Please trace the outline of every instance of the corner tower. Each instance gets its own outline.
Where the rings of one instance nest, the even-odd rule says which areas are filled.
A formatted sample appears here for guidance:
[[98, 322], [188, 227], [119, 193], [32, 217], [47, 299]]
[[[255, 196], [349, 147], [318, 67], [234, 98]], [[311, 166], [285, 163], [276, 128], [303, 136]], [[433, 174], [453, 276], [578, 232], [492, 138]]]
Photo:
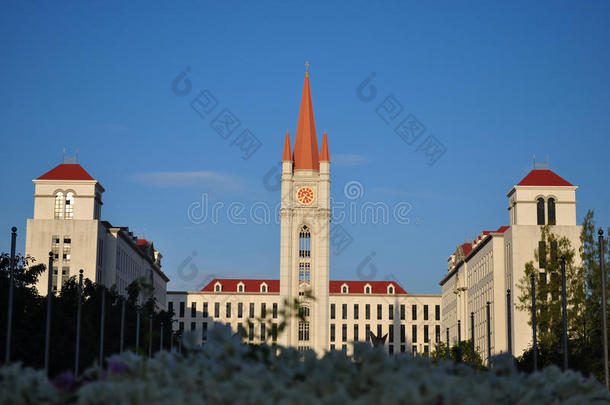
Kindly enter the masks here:
[[[290, 135], [286, 134], [282, 162], [281, 203], [280, 218], [281, 226], [280, 279], [280, 296], [292, 303], [294, 299], [299, 300], [301, 309], [306, 316], [306, 321], [300, 321], [295, 318], [289, 319], [287, 327], [279, 339], [284, 346], [297, 346], [300, 350], [314, 349], [319, 355], [328, 349], [329, 309], [329, 237], [330, 215], [330, 162], [326, 132], [323, 137], [322, 151], [318, 147], [308, 71], [306, 72], [301, 101], [293, 154], [291, 146]], [[308, 292], [314, 299], [307, 298]]]

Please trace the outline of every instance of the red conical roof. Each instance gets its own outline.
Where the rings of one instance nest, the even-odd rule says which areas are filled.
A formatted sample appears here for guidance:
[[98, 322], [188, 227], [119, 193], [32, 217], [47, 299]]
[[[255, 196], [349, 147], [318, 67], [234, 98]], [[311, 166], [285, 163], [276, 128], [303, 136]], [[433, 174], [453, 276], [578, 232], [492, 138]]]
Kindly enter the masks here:
[[310, 88], [309, 76], [306, 71], [299, 114], [294, 151], [294, 169], [310, 169], [319, 170], [319, 156], [314, 117]]
[[324, 132], [323, 137], [322, 146], [320, 154], [320, 161], [330, 161], [328, 147], [328, 143], [327, 136], [326, 132]]
[[291, 145], [289, 132], [287, 131], [285, 139], [282, 161], [292, 161]]

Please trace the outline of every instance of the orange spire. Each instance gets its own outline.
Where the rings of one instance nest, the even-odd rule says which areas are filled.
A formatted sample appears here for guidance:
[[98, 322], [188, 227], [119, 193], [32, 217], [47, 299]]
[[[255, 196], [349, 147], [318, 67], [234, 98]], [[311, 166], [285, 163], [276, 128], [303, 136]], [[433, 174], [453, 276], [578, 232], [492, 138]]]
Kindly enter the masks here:
[[289, 132], [287, 131], [285, 139], [284, 149], [283, 154], [282, 161], [292, 161], [291, 143], [290, 138]]
[[320, 161], [330, 161], [329, 154], [327, 137], [326, 130], [323, 135], [322, 148], [321, 147], [320, 157]]
[[319, 170], [319, 159], [318, 148], [312, 102], [310, 91], [310, 85], [308, 72], [306, 72], [299, 114], [294, 151], [294, 169], [310, 169]]

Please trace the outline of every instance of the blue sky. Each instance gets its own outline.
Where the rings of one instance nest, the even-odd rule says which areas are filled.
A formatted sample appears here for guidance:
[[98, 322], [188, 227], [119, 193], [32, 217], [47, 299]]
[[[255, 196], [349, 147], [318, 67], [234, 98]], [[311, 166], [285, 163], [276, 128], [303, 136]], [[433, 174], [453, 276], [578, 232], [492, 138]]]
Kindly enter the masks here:
[[[506, 192], [532, 169], [532, 154], [544, 161], [549, 154], [551, 169], [578, 186], [578, 222], [589, 208], [595, 210], [598, 224], [610, 225], [609, 161], [610, 93], [610, 5], [607, 1], [511, 3], [399, 2], [300, 3], [192, 2], [158, 5], [142, 2], [48, 4], [30, 1], [3, 3], [0, 15], [0, 71], [1, 173], [0, 251], [8, 251], [10, 226], [19, 226], [19, 250], [24, 251], [26, 219], [33, 214], [33, 179], [61, 162], [63, 149], [80, 151], [80, 163], [105, 186], [103, 217], [116, 225], [126, 225], [153, 241], [164, 256], [163, 268], [172, 280], [170, 289], [194, 289], [210, 277], [279, 277], [279, 226], [275, 223], [232, 224], [225, 216], [198, 224], [189, 220], [188, 208], [206, 196], [211, 204], [241, 202], [248, 210], [263, 203], [276, 204], [280, 193], [265, 189], [262, 178], [280, 161], [286, 129], [294, 138], [306, 59], [311, 63], [311, 86], [318, 136], [327, 129], [332, 163], [332, 195], [338, 202], [382, 202], [391, 208], [409, 203], [408, 223], [364, 224], [345, 222], [341, 225], [354, 241], [331, 259], [331, 279], [359, 279], [364, 265], [372, 279], [394, 277], [411, 293], [439, 292], [447, 257], [457, 244], [508, 222]], [[231, 137], [223, 140], [209, 125], [221, 108], [227, 108], [242, 122], [239, 131], [249, 129], [263, 145], [246, 161]], [[426, 129], [420, 141], [433, 134], [447, 152], [431, 167], [417, 144], [408, 145], [394, 131], [395, 125], [411, 113]], [[204, 88], [217, 99], [219, 108], [203, 119], [189, 105]], [[378, 106], [389, 96], [403, 107], [398, 117], [388, 125], [380, 116]], [[187, 68], [192, 90], [186, 97], [172, 92], [172, 81]], [[367, 103], [357, 96], [357, 87], [374, 72], [375, 99]], [[350, 201], [344, 194], [344, 186], [355, 180], [363, 197]]]

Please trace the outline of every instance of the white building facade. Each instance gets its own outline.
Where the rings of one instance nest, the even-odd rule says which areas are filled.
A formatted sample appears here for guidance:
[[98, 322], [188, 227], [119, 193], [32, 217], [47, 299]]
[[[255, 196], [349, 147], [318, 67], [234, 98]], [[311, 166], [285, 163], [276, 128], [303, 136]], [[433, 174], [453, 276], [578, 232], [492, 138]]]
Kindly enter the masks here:
[[[385, 345], [389, 352], [430, 352], [440, 334], [440, 295], [410, 295], [397, 283], [390, 281], [330, 281], [330, 161], [327, 136], [324, 132], [321, 149], [317, 140], [308, 73], [306, 72], [293, 151], [290, 135], [286, 133], [282, 164], [280, 224], [280, 280], [249, 280], [215, 279], [199, 292], [168, 292], [169, 308], [174, 310], [176, 318], [175, 330], [189, 329], [203, 331], [202, 337], [205, 341], [205, 331], [215, 322], [222, 322], [237, 330], [263, 315], [271, 320], [271, 331], [266, 323], [256, 322], [244, 332], [248, 340], [259, 342], [270, 336], [279, 344], [322, 353], [334, 349], [353, 350], [352, 342], [370, 339], [369, 331], [379, 337], [386, 336]], [[278, 334], [273, 330], [280, 321], [278, 313], [286, 302], [296, 301], [307, 320], [287, 317], [285, 330]]]
[[[134, 237], [127, 227], [114, 227], [109, 222], [101, 220], [102, 196], [104, 188], [77, 163], [63, 163], [33, 181], [35, 185], [33, 218], [27, 220], [26, 237], [26, 254], [48, 267], [49, 253], [53, 253], [52, 285], [53, 291], [59, 291], [66, 280], [73, 276], [78, 276], [81, 268], [85, 278], [108, 287], [115, 286], [119, 294], [126, 295], [126, 286], [136, 279], [144, 277], [154, 286], [154, 294], [159, 308], [166, 308], [166, 285], [169, 280], [161, 269], [161, 254], [153, 248], [152, 242]], [[39, 278], [36, 286], [40, 294], [46, 295], [48, 282], [48, 268]]]
[[[549, 225], [553, 234], [569, 239], [572, 249], [579, 250], [581, 226], [576, 224], [576, 199], [575, 192], [577, 188], [550, 170], [546, 169], [534, 169], [507, 193], [510, 224], [495, 231], [484, 231], [475, 240], [458, 246], [455, 252], [448, 259], [448, 272], [440, 283], [442, 290], [442, 321], [443, 341], [448, 333], [451, 345], [459, 339], [468, 341], [471, 337], [471, 314], [474, 313], [474, 328], [475, 346], [485, 362], [488, 362], [487, 315], [487, 303], [489, 302], [490, 321], [489, 326], [491, 356], [510, 350], [518, 357], [532, 344], [532, 331], [528, 323], [532, 314], [516, 309], [520, 293], [518, 285], [525, 273], [525, 265], [532, 260], [540, 273], [545, 271], [535, 260], [535, 250], [539, 248], [542, 226]], [[508, 309], [510, 309], [510, 343], [509, 330]]]

